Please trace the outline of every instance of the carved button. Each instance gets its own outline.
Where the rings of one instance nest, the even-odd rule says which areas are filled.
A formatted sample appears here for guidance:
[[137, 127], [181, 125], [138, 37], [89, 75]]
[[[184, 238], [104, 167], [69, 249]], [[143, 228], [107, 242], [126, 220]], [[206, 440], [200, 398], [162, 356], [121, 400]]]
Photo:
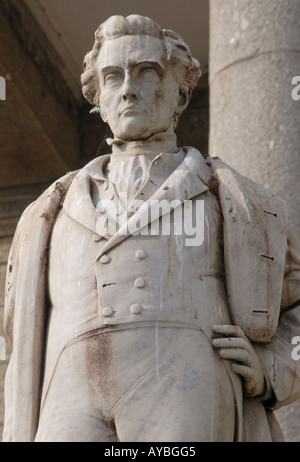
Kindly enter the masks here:
[[139, 278], [135, 280], [134, 284], [136, 288], [143, 288], [145, 285], [145, 280], [143, 278]]
[[107, 255], [104, 254], [100, 259], [100, 261], [102, 264], [106, 264], [110, 262], [111, 260], [111, 258]]
[[141, 260], [145, 259], [147, 255], [145, 251], [141, 249], [140, 251], [139, 249], [136, 253], [136, 258], [140, 259]]
[[113, 309], [110, 307], [108, 306], [104, 308], [102, 312], [103, 314], [103, 316], [108, 317], [112, 315], [113, 313]]
[[130, 308], [130, 312], [133, 314], [139, 314], [141, 313], [143, 309], [142, 305], [138, 304], [132, 304]]
[[96, 207], [99, 213], [104, 214], [107, 212], [107, 208], [103, 206], [102, 202], [100, 201], [98, 202]]

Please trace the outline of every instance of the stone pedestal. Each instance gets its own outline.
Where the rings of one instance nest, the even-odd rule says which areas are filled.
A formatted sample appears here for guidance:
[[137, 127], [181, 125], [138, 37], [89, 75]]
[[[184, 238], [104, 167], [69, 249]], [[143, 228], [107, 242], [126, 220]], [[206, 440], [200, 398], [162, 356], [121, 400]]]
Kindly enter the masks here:
[[[294, 101], [291, 94], [293, 89], [292, 81], [293, 77], [300, 74], [300, 2], [296, 0], [266, 0], [262, 2], [258, 0], [210, 0], [210, 129], [209, 150], [211, 156], [219, 156], [242, 174], [261, 184], [287, 200], [291, 221], [297, 231], [300, 231], [300, 184], [299, 180], [300, 164], [300, 101]], [[285, 433], [286, 439], [290, 441], [300, 441], [300, 401], [276, 413]]]

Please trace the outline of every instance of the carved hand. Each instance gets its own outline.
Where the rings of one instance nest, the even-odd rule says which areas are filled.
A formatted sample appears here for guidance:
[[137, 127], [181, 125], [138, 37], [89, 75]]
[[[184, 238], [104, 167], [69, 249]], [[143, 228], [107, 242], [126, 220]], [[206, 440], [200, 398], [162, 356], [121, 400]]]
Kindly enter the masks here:
[[232, 361], [231, 367], [234, 372], [239, 375], [242, 379], [244, 393], [248, 396], [254, 397], [264, 394], [265, 390], [265, 382], [263, 370], [254, 348], [240, 327], [232, 325], [213, 325], [213, 333], [218, 334], [218, 338], [213, 338], [212, 343], [215, 348], [219, 350], [219, 353], [222, 358]]

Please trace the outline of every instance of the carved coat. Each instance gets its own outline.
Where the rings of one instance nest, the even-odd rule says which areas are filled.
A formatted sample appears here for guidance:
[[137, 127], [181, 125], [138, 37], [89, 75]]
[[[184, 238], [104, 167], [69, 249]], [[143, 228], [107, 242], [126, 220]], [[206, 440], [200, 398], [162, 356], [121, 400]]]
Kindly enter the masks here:
[[[267, 439], [277, 440], [282, 438], [271, 411], [300, 397], [299, 365], [291, 356], [292, 338], [299, 334], [300, 318], [299, 308], [300, 290], [300, 252], [290, 234], [283, 202], [261, 187], [240, 175], [218, 159], [204, 160], [199, 152], [192, 148], [185, 148], [187, 155], [182, 163], [150, 199], [161, 199], [186, 201], [197, 198], [211, 190], [218, 193], [223, 217], [224, 262], [230, 315], [234, 323], [241, 326], [252, 341], [264, 367], [267, 389], [266, 395], [257, 399], [243, 398], [238, 380], [236, 395], [238, 411], [237, 440], [256, 441]], [[13, 342], [13, 352], [7, 372], [5, 392], [6, 409], [4, 435], [4, 441], [33, 441], [36, 433], [41, 397], [43, 363], [48, 301], [48, 248], [55, 221], [60, 211], [67, 191], [78, 182], [82, 192], [83, 201], [82, 210], [88, 206], [89, 197], [86, 170], [67, 175], [55, 183], [35, 202], [26, 209], [17, 228], [8, 263], [5, 312], [5, 326], [7, 335]], [[115, 248], [133, 237], [122, 232], [122, 228], [112, 236], [105, 236], [106, 241], [97, 255], [97, 261]], [[142, 219], [149, 206], [148, 200], [128, 221]], [[89, 227], [97, 235], [96, 218], [91, 213]], [[116, 323], [110, 315], [106, 315], [103, 324]], [[80, 223], [80, 209], [75, 212]], [[261, 421], [260, 427], [250, 423]]]

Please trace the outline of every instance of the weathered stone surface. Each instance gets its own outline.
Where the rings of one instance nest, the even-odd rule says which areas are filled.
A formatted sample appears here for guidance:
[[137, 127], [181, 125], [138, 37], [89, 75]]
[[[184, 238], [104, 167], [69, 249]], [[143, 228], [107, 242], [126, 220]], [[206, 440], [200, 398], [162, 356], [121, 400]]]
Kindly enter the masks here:
[[[300, 209], [300, 184], [298, 179], [300, 168], [300, 105], [291, 98], [293, 76], [299, 75], [300, 63], [300, 3], [295, 0], [264, 1], [230, 0], [226, 4], [220, 0], [210, 0], [210, 154], [219, 156], [243, 174], [262, 184], [287, 200], [291, 222], [298, 236], [300, 231], [299, 213]], [[276, 411], [287, 441], [300, 441], [300, 401]]]
[[3, 237], [5, 238], [0, 238], [0, 264], [6, 264], [9, 252], [10, 246], [11, 246], [12, 238], [10, 237]]
[[[246, 60], [251, 61], [261, 55], [271, 54], [278, 51], [299, 51], [300, 22], [299, 17], [299, 0], [267, 0], [262, 2], [250, 0], [229, 0], [225, 2], [221, 0], [210, 0], [210, 82], [214, 79], [217, 73], [228, 67], [235, 65]], [[251, 72], [245, 83], [245, 90], [251, 79]], [[255, 61], [252, 66], [255, 67]]]
[[[48, 184], [40, 184], [36, 185], [23, 186], [15, 188], [1, 189], [0, 196], [0, 336], [4, 338], [4, 328], [3, 324], [4, 308], [5, 281], [7, 268], [7, 260], [16, 226], [21, 214], [27, 206], [28, 204], [32, 202], [47, 188]], [[2, 436], [2, 429], [4, 410], [3, 394], [4, 386], [4, 377], [7, 365], [7, 364], [0, 360], [0, 436], [0, 440]], [[8, 360], [11, 353], [11, 345], [6, 342], [6, 356]]]
[[[0, 138], [2, 145], [0, 160], [0, 258], [0, 264], [5, 264], [15, 227], [21, 214], [29, 203], [36, 199], [48, 186], [51, 181], [57, 178], [67, 170], [84, 165], [98, 154], [103, 154], [109, 150], [105, 140], [108, 131], [98, 114], [89, 115], [90, 106], [85, 106], [79, 111], [59, 75], [58, 68], [60, 64], [40, 36], [40, 32], [36, 30], [36, 26], [22, 5], [14, 1], [2, 1], [1, 6], [5, 11], [1, 19], [0, 74], [5, 76], [7, 84], [7, 100], [0, 103]], [[207, 152], [208, 126], [208, 94], [207, 81], [202, 78], [201, 87], [195, 92], [189, 108], [180, 121], [178, 132], [180, 144], [188, 144], [192, 141], [203, 152]], [[3, 307], [0, 306], [0, 336], [3, 332]], [[1, 285], [4, 280], [5, 267], [1, 266]], [[0, 290], [1, 301], [5, 297], [2, 284]], [[3, 409], [0, 409], [0, 421], [3, 420]], [[77, 115], [81, 119], [78, 131]], [[194, 133], [193, 138], [189, 137], [191, 129]], [[75, 139], [71, 139], [72, 134], [76, 133]], [[198, 130], [200, 124], [205, 130]], [[81, 155], [76, 161], [79, 150]], [[1, 380], [1, 391], [4, 385]], [[42, 183], [33, 186], [32, 183]]]
[[2, 306], [3, 308], [4, 302], [4, 288], [5, 284], [6, 268], [6, 264], [0, 264], [0, 306]]
[[300, 426], [299, 422], [300, 410], [300, 402], [299, 400], [294, 403], [284, 407], [279, 410], [275, 412], [277, 418], [283, 431], [286, 442], [300, 442]]
[[[4, 390], [2, 386], [0, 389], [0, 440], [2, 437], [3, 425], [4, 419], [3, 421], [4, 409]], [[8, 364], [8, 362], [6, 361], [0, 361], [0, 383], [4, 383], [5, 376]]]
[[[109, 440], [108, 431], [121, 441], [157, 439], [187, 441], [271, 440], [272, 436], [262, 402], [252, 398], [263, 395], [268, 399], [276, 392], [276, 397], [282, 404], [298, 394], [299, 381], [290, 372], [292, 359], [288, 348], [282, 351], [295, 327], [281, 330], [282, 342], [269, 347], [264, 341], [276, 332], [282, 290], [274, 291], [285, 277], [285, 288], [293, 284], [291, 273], [284, 274], [286, 251], [286, 218], [280, 202], [258, 186], [241, 177], [222, 162], [212, 159], [206, 162], [195, 148], [177, 149], [174, 131], [178, 116], [185, 110], [199, 77], [199, 65], [190, 55], [188, 49], [173, 32], [162, 30], [147, 18], [132, 16], [126, 19], [117, 15], [98, 29], [94, 51], [87, 55], [82, 80], [84, 94], [90, 103], [99, 107], [103, 119], [113, 131], [112, 156], [92, 162], [75, 177], [69, 175], [59, 187], [53, 187], [48, 197], [42, 197], [23, 219], [14, 253], [21, 256], [17, 276], [8, 297], [15, 301], [15, 321], [14, 340], [20, 347], [11, 362], [17, 376], [10, 386], [15, 401], [6, 408], [18, 413], [12, 438], [23, 441], [50, 441]], [[176, 199], [182, 204], [189, 200], [196, 206], [198, 196], [206, 202], [205, 226], [209, 236], [205, 245], [185, 246], [175, 233], [139, 237], [136, 232], [122, 233], [123, 227], [137, 219], [141, 225], [144, 209], [118, 204], [120, 214], [125, 217], [118, 232], [98, 227], [106, 201], [117, 200], [114, 191], [134, 197]], [[43, 334], [47, 320], [46, 299], [50, 297], [54, 315], [47, 331], [47, 365], [41, 392], [39, 376], [45, 344]], [[271, 221], [261, 220], [258, 210], [266, 204], [279, 208]], [[267, 252], [273, 235], [277, 244], [278, 266], [271, 265], [274, 260]], [[90, 394], [105, 418], [90, 419]], [[142, 395], [127, 392], [140, 377], [146, 377]], [[287, 306], [294, 304], [296, 296], [285, 289], [282, 297]], [[233, 319], [243, 316], [243, 325], [230, 325], [228, 301]], [[54, 220], [61, 206], [62, 194], [69, 186], [62, 214]], [[221, 278], [224, 262], [228, 299]], [[244, 298], [253, 302], [250, 307], [234, 302]], [[284, 358], [274, 371], [273, 361], [278, 355]], [[40, 393], [47, 398], [40, 414]], [[53, 422], [54, 407], [63, 417]], [[261, 269], [260, 278], [252, 271], [256, 263]], [[255, 284], [255, 290], [246, 279], [244, 269]], [[107, 238], [106, 244], [97, 250], [101, 238]], [[236, 437], [236, 426], [243, 427], [243, 433]], [[104, 29], [105, 43], [98, 42]], [[31, 379], [32, 371], [38, 371], [36, 380]], [[228, 246], [228, 237], [234, 240], [234, 246]], [[247, 317], [238, 310], [247, 307]], [[241, 272], [244, 279], [242, 284], [237, 283]], [[242, 420], [235, 419], [246, 408]], [[271, 307], [271, 314], [259, 307]], [[195, 123], [195, 113], [187, 124]], [[4, 437], [10, 441], [10, 428]], [[81, 406], [77, 417], [79, 395]], [[224, 235], [220, 233], [224, 219]], [[35, 270], [28, 274], [28, 265]], [[219, 200], [215, 197], [219, 185]], [[260, 348], [251, 342], [261, 342]], [[184, 399], [179, 398], [184, 387]], [[113, 426], [106, 426], [108, 418]]]
[[292, 87], [291, 82], [292, 76], [299, 72], [300, 64], [300, 53], [292, 52], [278, 52], [242, 62], [217, 74], [211, 85], [210, 95], [211, 99], [210, 154], [221, 157], [240, 172], [268, 188], [288, 201], [292, 223], [299, 230], [300, 193], [299, 188], [298, 173], [300, 169], [300, 109], [299, 102], [292, 99], [291, 95]]

